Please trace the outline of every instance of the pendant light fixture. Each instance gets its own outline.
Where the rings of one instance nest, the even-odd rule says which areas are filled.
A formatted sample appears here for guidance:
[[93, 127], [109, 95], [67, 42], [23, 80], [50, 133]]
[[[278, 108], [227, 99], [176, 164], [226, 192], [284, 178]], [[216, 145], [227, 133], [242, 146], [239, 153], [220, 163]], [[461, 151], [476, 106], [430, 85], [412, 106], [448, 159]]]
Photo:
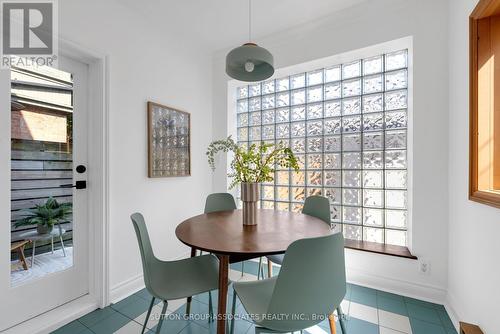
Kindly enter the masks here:
[[252, 82], [264, 80], [270, 77], [274, 74], [274, 62], [272, 54], [267, 50], [250, 41], [251, 41], [251, 0], [248, 0], [249, 8], [249, 42], [230, 51], [226, 57], [226, 73], [233, 78], [242, 81]]

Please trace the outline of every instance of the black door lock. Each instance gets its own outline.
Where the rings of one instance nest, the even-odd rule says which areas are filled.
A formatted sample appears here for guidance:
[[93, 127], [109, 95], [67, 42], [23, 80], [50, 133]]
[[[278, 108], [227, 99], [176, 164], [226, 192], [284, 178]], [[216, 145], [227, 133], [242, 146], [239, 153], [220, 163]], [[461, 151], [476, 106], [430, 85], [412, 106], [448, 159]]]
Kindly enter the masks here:
[[76, 168], [76, 172], [82, 174], [80, 173], [85, 173], [86, 171], [86, 167], [83, 165], [78, 165]]
[[75, 185], [69, 184], [60, 185], [61, 188], [71, 188], [82, 189], [86, 189], [87, 187], [86, 181], [77, 181], [76, 180]]

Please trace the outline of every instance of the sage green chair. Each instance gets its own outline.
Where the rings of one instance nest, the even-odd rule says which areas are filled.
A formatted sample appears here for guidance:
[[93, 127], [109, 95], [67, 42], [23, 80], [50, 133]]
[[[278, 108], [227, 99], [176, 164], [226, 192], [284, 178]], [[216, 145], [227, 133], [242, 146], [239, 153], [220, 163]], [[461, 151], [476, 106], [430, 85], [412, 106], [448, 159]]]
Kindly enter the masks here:
[[[213, 193], [209, 195], [208, 194], [205, 205], [204, 213], [208, 213], [224, 211], [236, 210], [237, 208], [236, 203], [232, 194], [228, 193]], [[241, 275], [245, 274], [244, 273], [244, 261], [242, 261], [241, 264], [242, 265], [241, 270]], [[200, 255], [203, 253], [200, 251]], [[209, 293], [209, 299], [211, 296]]]
[[[315, 196], [306, 197], [303, 208], [302, 213], [319, 218], [329, 225], [331, 224], [331, 220], [330, 203], [328, 198], [326, 197], [315, 195]], [[272, 263], [276, 263], [281, 265], [283, 262], [284, 254], [268, 255], [267, 258], [271, 264], [268, 265], [269, 271], [269, 277], [271, 277], [272, 269]], [[345, 326], [344, 317], [340, 305], [339, 305], [337, 309], [339, 320], [343, 333], [346, 333]]]
[[[316, 217], [322, 220], [327, 224], [331, 224], [330, 207], [330, 203], [328, 198], [321, 196], [314, 195], [306, 198], [304, 204], [303, 209], [301, 213]], [[270, 255], [266, 256], [268, 260], [274, 263], [282, 265], [283, 259], [283, 254], [278, 254], [274, 255]], [[269, 277], [271, 276], [271, 272], [269, 272]]]
[[[210, 213], [224, 211], [236, 210], [237, 208], [234, 198], [231, 193], [212, 193], [207, 196], [205, 204], [204, 213]], [[209, 291], [209, 303], [212, 304], [212, 296]], [[241, 273], [243, 275], [244, 266], [244, 262], [242, 262], [242, 266]], [[204, 254], [200, 249], [200, 255]]]
[[[160, 333], [163, 321], [169, 300], [191, 297], [191, 296], [213, 290], [218, 289], [218, 268], [219, 264], [217, 258], [212, 255], [199, 256], [175, 261], [163, 261], [154, 256], [153, 252], [144, 218], [141, 213], [133, 213], [131, 217], [138, 241], [141, 255], [145, 285], [148, 292], [153, 295], [141, 333], [144, 333], [153, 306], [156, 298], [163, 300], [163, 307], [159, 322], [156, 329], [156, 333]], [[209, 309], [210, 319], [214, 311], [210, 302]], [[186, 310], [189, 310], [190, 298], [189, 298]]]
[[[248, 282], [235, 282], [232, 309], [233, 317], [235, 313], [236, 295], [240, 298], [242, 305], [249, 314], [253, 315], [256, 326], [255, 333], [286, 333], [300, 331], [320, 323], [327, 317], [331, 319], [330, 323], [331, 331], [335, 331], [333, 317], [333, 311], [338, 308], [346, 293], [346, 285], [344, 247], [344, 237], [339, 233], [321, 237], [304, 239], [293, 242], [287, 249], [279, 275], [272, 278]], [[231, 323], [231, 333], [234, 333], [234, 319]], [[294, 315], [305, 315], [306, 317], [294, 317]], [[345, 334], [345, 329], [341, 328]]]
[[214, 193], [209, 195], [208, 194], [205, 205], [204, 213], [209, 213], [223, 211], [236, 210], [237, 208], [234, 198], [231, 194], [227, 193]]
[[302, 213], [305, 214], [316, 217], [322, 220], [329, 225], [331, 224], [330, 201], [327, 197], [315, 195], [316, 196], [311, 196], [306, 198], [303, 206]]

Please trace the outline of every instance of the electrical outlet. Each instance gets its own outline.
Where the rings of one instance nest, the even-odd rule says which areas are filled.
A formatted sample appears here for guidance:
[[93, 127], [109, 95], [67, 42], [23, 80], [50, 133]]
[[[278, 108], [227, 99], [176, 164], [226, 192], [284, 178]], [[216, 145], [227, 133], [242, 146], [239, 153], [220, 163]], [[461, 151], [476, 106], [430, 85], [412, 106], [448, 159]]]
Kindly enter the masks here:
[[424, 260], [419, 260], [418, 263], [418, 268], [420, 273], [423, 274], [428, 275], [430, 272], [430, 263]]

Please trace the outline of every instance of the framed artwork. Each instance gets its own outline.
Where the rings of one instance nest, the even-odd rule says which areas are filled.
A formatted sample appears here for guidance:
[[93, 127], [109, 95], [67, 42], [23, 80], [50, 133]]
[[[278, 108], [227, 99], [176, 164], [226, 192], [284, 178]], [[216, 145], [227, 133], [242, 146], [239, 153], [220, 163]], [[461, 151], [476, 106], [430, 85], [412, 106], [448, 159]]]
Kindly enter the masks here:
[[148, 116], [148, 175], [151, 178], [164, 177], [189, 176], [191, 172], [190, 149], [190, 114], [186, 112], [152, 102], [147, 102]]

